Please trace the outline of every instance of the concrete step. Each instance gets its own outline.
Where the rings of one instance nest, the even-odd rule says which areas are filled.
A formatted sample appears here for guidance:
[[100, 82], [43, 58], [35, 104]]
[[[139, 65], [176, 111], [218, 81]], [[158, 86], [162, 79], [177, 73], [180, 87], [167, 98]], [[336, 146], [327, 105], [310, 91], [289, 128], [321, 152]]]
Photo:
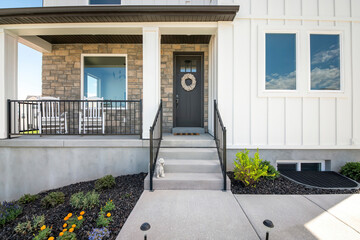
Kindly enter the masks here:
[[169, 148], [173, 147], [171, 148], [215, 148], [216, 146], [215, 141], [213, 140], [190, 140], [192, 139], [184, 140], [179, 139], [177, 140], [167, 140], [163, 139], [161, 143], [161, 147]]
[[[165, 178], [159, 178], [153, 177], [153, 186], [154, 190], [223, 190], [223, 177], [222, 173], [167, 173]], [[144, 181], [144, 186], [145, 190], [150, 190], [150, 179], [148, 174]], [[227, 176], [227, 188], [229, 191], [230, 187], [230, 180]]]
[[217, 160], [189, 160], [167, 159], [165, 162], [165, 173], [221, 173], [221, 169], [220, 162]]
[[182, 159], [201, 160], [199, 159], [208, 160], [214, 160], [218, 159], [218, 155], [217, 150], [216, 148], [160, 148], [159, 154], [158, 158], [164, 158], [165, 160], [170, 159]]
[[205, 132], [204, 128], [194, 127], [177, 127], [172, 129], [172, 133], [193, 133], [204, 134]]

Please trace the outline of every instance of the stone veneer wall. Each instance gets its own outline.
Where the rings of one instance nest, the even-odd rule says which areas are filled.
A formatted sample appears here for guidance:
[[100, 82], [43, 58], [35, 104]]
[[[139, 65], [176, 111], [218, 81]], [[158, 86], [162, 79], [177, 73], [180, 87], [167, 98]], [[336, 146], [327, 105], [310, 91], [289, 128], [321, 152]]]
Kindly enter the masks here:
[[143, 59], [142, 54], [142, 44], [57, 44], [59, 45], [53, 45], [52, 53], [43, 53], [42, 82], [42, 95], [58, 97], [65, 100], [76, 100], [81, 99], [81, 54], [127, 54], [128, 76], [128, 100], [135, 100], [142, 99], [142, 82], [143, 76], [142, 63]]
[[163, 101], [164, 113], [163, 130], [170, 133], [173, 126], [173, 52], [204, 52], [204, 123], [205, 131], [207, 131], [208, 123], [208, 68], [209, 64], [208, 57], [208, 44], [162, 44], [161, 47], [161, 96]]

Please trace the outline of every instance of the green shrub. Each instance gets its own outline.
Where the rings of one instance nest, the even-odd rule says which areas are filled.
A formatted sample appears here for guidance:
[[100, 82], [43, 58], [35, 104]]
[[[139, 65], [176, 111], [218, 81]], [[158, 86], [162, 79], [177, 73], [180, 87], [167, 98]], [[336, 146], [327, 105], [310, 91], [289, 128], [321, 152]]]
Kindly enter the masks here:
[[277, 179], [280, 175], [279, 170], [278, 172], [272, 164], [268, 161], [263, 160], [261, 163], [261, 165], [264, 165], [268, 167], [268, 168], [267, 172], [269, 176], [265, 176], [266, 179], [270, 179], [273, 180]]
[[360, 162], [348, 162], [341, 168], [340, 173], [345, 176], [350, 178], [358, 182], [360, 182]]
[[57, 237], [56, 240], [77, 240], [76, 235], [74, 232], [65, 231], [67, 232], [64, 232], [62, 236]]
[[22, 207], [19, 205], [12, 202], [8, 202], [4, 201], [0, 206], [0, 227], [4, 226], [7, 223], [12, 221], [18, 217], [22, 212]]
[[40, 230], [38, 234], [39, 235], [37, 235], [32, 239], [35, 240], [47, 240], [51, 233], [51, 229], [50, 227], [46, 227], [44, 230]]
[[106, 216], [106, 213], [105, 212], [101, 210], [99, 213], [98, 218], [96, 222], [97, 227], [108, 227], [108, 226], [112, 220], [112, 219], [111, 215], [110, 217]]
[[115, 178], [111, 175], [107, 175], [102, 178], [98, 179], [95, 183], [95, 189], [99, 191], [100, 190], [107, 189], [111, 188], [115, 186]]
[[268, 166], [264, 164], [260, 164], [262, 163], [262, 159], [260, 159], [258, 150], [255, 154], [253, 158], [248, 156], [250, 151], [245, 149], [245, 150], [236, 154], [236, 158], [234, 161], [235, 166], [234, 171], [234, 177], [235, 179], [240, 181], [246, 186], [255, 186], [255, 183], [260, 179], [258, 178], [262, 177], [275, 176], [268, 173]]
[[47, 208], [54, 207], [60, 204], [63, 204], [65, 200], [65, 196], [64, 193], [60, 192], [54, 192], [50, 193], [41, 200], [42, 205]]
[[30, 203], [38, 199], [38, 195], [25, 194], [19, 199], [19, 203], [24, 204]]
[[33, 216], [33, 218], [32, 222], [28, 220], [28, 221], [20, 223], [14, 228], [15, 232], [21, 234], [25, 235], [29, 233], [32, 233], [36, 231], [40, 230], [41, 226], [43, 226], [45, 223], [45, 219], [44, 215], [40, 215], [42, 216]]
[[115, 205], [112, 200], [109, 200], [102, 209], [104, 212], [109, 212], [115, 209]]
[[87, 209], [91, 209], [99, 205], [99, 194], [94, 191], [90, 192], [88, 192], [85, 196], [83, 192], [79, 192], [72, 195], [70, 199], [70, 204], [73, 208], [78, 209], [83, 209], [81, 210]]

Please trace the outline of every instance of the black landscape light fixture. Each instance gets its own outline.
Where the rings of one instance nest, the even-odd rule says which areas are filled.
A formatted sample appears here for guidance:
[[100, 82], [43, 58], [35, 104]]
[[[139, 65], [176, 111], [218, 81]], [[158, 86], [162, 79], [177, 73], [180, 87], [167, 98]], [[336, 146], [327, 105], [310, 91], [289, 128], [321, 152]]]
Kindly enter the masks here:
[[141, 231], [143, 231], [144, 233], [144, 240], [147, 240], [147, 236], [145, 232], [148, 231], [151, 227], [149, 223], [146, 222], [144, 223], [140, 226]]
[[274, 225], [272, 221], [267, 219], [263, 221], [263, 224], [268, 228], [269, 228], [266, 232], [266, 240], [269, 240], [269, 233], [272, 228], [274, 228]]

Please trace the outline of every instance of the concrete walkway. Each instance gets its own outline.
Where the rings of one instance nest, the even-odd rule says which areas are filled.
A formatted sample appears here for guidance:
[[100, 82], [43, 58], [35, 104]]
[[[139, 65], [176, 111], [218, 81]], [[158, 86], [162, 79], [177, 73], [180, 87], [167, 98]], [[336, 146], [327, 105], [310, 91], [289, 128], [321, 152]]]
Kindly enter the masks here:
[[270, 239], [345, 239], [360, 240], [360, 195], [234, 195], [230, 192], [214, 191], [164, 191], [157, 190], [153, 192], [144, 191], [141, 197], [121, 231], [117, 239], [125, 240], [130, 239], [143, 239], [143, 234], [140, 230], [140, 225], [144, 222], [149, 222], [152, 228], [147, 232], [148, 240], [207, 239], [232, 239], [243, 239], [247, 240], [256, 239], [264, 239], [266, 230], [262, 223], [266, 219], [272, 220], [275, 226], [270, 235]]

